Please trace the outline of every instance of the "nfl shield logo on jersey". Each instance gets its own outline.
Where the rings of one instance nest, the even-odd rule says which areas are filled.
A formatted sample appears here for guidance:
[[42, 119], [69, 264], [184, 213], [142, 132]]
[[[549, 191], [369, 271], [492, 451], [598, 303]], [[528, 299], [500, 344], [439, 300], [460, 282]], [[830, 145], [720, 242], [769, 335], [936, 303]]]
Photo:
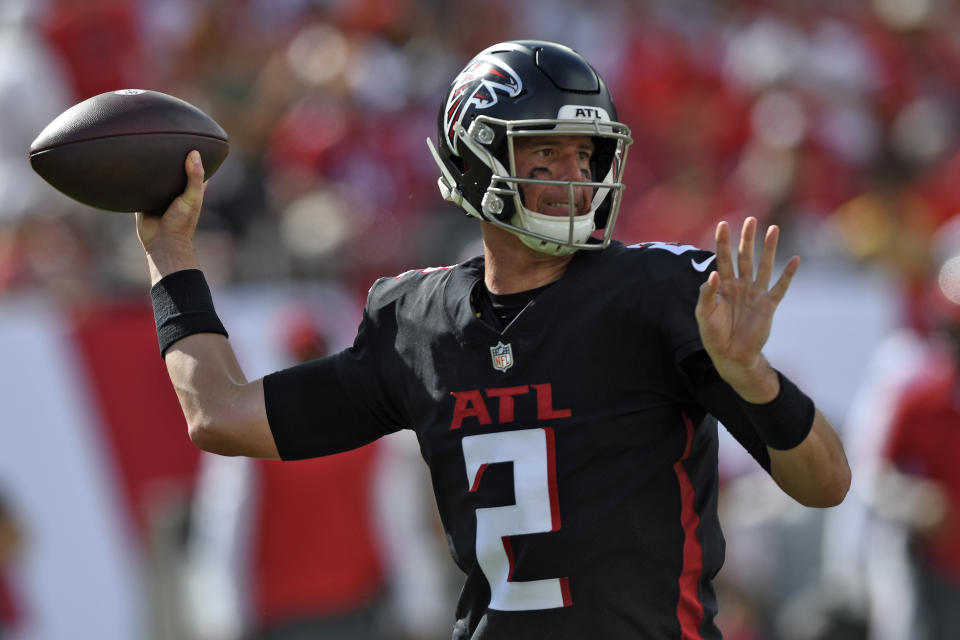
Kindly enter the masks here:
[[492, 362], [494, 369], [504, 372], [508, 369], [513, 366], [514, 362], [511, 345], [509, 344], [504, 345], [501, 341], [497, 345], [490, 348]]

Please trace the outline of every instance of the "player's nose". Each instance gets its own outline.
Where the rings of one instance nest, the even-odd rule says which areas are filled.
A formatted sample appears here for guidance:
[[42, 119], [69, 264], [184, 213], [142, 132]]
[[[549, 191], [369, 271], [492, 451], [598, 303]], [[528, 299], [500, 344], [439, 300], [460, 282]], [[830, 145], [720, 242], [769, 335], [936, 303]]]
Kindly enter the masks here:
[[569, 153], [564, 153], [559, 156], [555, 170], [557, 179], [563, 180], [580, 181], [588, 180], [584, 174], [584, 168], [578, 153], [573, 152]]

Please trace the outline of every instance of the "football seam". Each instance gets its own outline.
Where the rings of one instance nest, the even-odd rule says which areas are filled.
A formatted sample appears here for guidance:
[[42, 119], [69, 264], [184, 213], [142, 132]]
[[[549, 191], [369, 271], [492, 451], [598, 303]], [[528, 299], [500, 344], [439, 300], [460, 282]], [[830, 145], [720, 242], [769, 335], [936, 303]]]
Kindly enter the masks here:
[[31, 157], [47, 151], [90, 141], [97, 140], [104, 140], [112, 138], [117, 138], [139, 136], [170, 135], [176, 135], [191, 136], [213, 140], [229, 144], [228, 138], [223, 138], [215, 135], [177, 131], [157, 131], [153, 132], [136, 132], [95, 136], [49, 145], [36, 149], [32, 149], [28, 152]]

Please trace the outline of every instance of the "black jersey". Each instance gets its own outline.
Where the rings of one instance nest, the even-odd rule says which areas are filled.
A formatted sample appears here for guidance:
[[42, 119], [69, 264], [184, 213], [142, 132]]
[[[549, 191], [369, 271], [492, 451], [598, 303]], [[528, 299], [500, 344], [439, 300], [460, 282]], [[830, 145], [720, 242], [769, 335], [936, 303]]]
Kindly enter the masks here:
[[[481, 258], [448, 268], [414, 271], [377, 282], [371, 289], [354, 347], [327, 359], [267, 376], [264, 384], [268, 416], [282, 458], [322, 455], [358, 446], [403, 427], [415, 430], [431, 474], [437, 502], [454, 560], [467, 575], [457, 610], [453, 639], [551, 639], [597, 637], [609, 640], [721, 638], [713, 622], [716, 606], [711, 580], [722, 564], [724, 543], [717, 516], [717, 426], [682, 363], [702, 350], [694, 312], [699, 287], [713, 267], [713, 253], [657, 242], [628, 248], [616, 242], [603, 251], [576, 253], [563, 277], [542, 292], [501, 332], [478, 316], [473, 299], [484, 276]], [[748, 433], [742, 438], [755, 457], [765, 455], [758, 439]]]

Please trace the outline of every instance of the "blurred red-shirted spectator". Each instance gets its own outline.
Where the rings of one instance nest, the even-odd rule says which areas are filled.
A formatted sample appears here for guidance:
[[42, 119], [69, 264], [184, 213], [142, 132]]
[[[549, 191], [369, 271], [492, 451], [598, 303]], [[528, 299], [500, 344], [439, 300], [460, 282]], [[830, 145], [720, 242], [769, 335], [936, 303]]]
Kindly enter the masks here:
[[142, 53], [139, 46], [139, 3], [132, 0], [52, 0], [45, 15], [41, 29], [69, 72], [76, 100], [82, 100], [104, 92], [125, 88], [140, 88], [143, 83], [149, 83], [148, 70], [141, 65]]

